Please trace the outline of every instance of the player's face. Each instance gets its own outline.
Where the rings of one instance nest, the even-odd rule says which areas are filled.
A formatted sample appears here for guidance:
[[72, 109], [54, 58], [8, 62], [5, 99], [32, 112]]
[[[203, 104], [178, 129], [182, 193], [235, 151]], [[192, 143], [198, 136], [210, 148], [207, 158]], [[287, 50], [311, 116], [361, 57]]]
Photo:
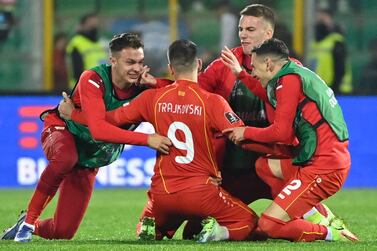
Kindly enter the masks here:
[[273, 33], [271, 26], [261, 17], [248, 16], [242, 15], [239, 21], [238, 33], [243, 50], [244, 54], [251, 54], [251, 50], [256, 46], [261, 44], [272, 37]]
[[271, 77], [270, 64], [272, 62], [267, 60], [269, 59], [261, 56], [258, 56], [254, 53], [252, 53], [252, 62], [253, 70], [252, 74], [261, 82], [263, 87], [266, 87], [269, 80], [271, 80], [272, 75]]
[[127, 83], [136, 83], [139, 79], [143, 69], [144, 63], [144, 53], [143, 48], [136, 48], [138, 49], [130, 48], [126, 48], [113, 54], [110, 59], [112, 65], [113, 73], [117, 76], [113, 76], [113, 79], [117, 79], [120, 81]]

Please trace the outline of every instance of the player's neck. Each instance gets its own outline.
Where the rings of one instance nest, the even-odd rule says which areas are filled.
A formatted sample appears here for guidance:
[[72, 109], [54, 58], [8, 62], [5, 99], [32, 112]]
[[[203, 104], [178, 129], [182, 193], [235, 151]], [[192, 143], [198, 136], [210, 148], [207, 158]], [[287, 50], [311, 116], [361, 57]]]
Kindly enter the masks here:
[[193, 82], [198, 82], [198, 73], [196, 72], [192, 72], [194, 73], [184, 73], [175, 75], [174, 77], [176, 81], [181, 80], [185, 80]]

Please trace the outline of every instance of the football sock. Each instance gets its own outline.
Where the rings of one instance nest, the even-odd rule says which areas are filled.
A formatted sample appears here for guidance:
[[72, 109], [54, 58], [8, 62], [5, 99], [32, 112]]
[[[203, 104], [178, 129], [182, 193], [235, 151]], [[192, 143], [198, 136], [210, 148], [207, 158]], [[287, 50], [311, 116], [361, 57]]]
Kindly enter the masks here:
[[37, 188], [34, 193], [29, 203], [26, 217], [25, 222], [29, 224], [34, 225], [36, 221], [40, 215], [43, 210], [52, 198], [53, 197], [42, 192]]
[[311, 223], [307, 221], [301, 219], [297, 219], [286, 222], [280, 220], [263, 214], [259, 220], [259, 227], [271, 238], [277, 238], [284, 239], [292, 241], [303, 241], [308, 242], [318, 240], [324, 240], [328, 234], [328, 230], [326, 226]]

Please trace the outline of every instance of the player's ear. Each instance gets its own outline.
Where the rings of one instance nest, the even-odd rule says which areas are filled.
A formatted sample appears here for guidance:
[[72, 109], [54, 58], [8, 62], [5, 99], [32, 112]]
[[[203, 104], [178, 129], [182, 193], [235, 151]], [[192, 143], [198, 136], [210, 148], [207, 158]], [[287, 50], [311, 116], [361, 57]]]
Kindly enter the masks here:
[[273, 62], [270, 57], [267, 57], [265, 58], [266, 62], [266, 68], [267, 72], [271, 72], [274, 68], [274, 66]]
[[197, 59], [198, 68], [198, 72], [200, 72], [202, 69], [203, 64], [201, 59]]
[[114, 65], [116, 62], [116, 57], [115, 59], [114, 55], [110, 55], [109, 59], [109, 63], [112, 65]]

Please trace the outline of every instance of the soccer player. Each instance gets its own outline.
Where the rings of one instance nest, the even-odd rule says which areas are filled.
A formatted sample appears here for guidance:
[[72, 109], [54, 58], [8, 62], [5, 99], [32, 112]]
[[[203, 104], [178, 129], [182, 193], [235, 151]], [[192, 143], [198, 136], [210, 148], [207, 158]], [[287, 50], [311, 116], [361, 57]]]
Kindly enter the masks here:
[[[83, 72], [72, 94], [72, 101], [83, 111], [72, 115], [76, 120], [63, 120], [59, 115], [56, 109], [43, 112], [44, 126], [41, 138], [44, 151], [49, 162], [38, 183], [27, 209], [27, 213], [22, 214], [16, 224], [5, 232], [0, 239], [13, 239], [18, 242], [28, 242], [32, 240], [32, 233], [47, 239], [71, 239], [75, 234], [82, 220], [92, 194], [95, 178], [99, 167], [107, 165], [116, 160], [123, 150], [124, 144], [147, 145], [164, 153], [168, 153], [171, 142], [165, 137], [155, 134], [150, 135], [121, 129], [107, 122], [105, 118], [106, 111], [119, 107], [128, 102], [141, 93], [144, 89], [135, 85], [145, 70], [143, 63], [144, 58], [143, 43], [137, 35], [126, 33], [115, 36], [109, 43], [110, 53], [110, 65], [100, 65], [89, 70]], [[53, 217], [45, 220], [38, 219], [43, 210], [55, 195], [58, 189], [60, 190], [59, 200]], [[83, 127], [84, 122], [88, 125]], [[84, 121], [80, 123], [75, 121]]]
[[174, 147], [170, 149], [169, 155], [158, 154], [151, 186], [149, 193], [152, 202], [156, 226], [157, 239], [161, 239], [165, 236], [171, 238], [175, 231], [185, 220], [203, 218], [210, 216], [214, 218], [204, 220], [205, 226], [199, 236], [199, 242], [205, 242], [215, 240], [245, 240], [254, 229], [257, 216], [248, 206], [229, 194], [222, 188], [211, 183], [210, 177], [221, 177], [216, 163], [214, 150], [211, 142], [215, 134], [226, 128], [243, 125], [243, 123], [221, 96], [204, 91], [197, 83], [197, 75], [202, 63], [197, 57], [197, 47], [193, 42], [186, 40], [177, 40], [170, 45], [168, 52], [169, 67], [175, 79], [174, 83], [163, 88], [147, 90], [127, 106], [119, 108], [109, 113], [106, 118], [116, 126], [144, 121], [152, 123], [157, 133], [167, 136], [172, 142]]
[[[259, 228], [271, 238], [280, 238], [295, 241], [327, 240], [331, 241], [348, 240], [357, 241], [357, 237], [346, 229], [339, 230], [333, 227], [316, 224], [300, 219], [300, 217], [314, 206], [337, 192], [344, 184], [350, 168], [350, 155], [348, 149], [348, 131], [339, 105], [332, 91], [320, 77], [308, 69], [293, 62], [288, 57], [289, 51], [284, 42], [272, 38], [252, 50], [253, 77], [243, 70], [230, 50], [225, 49], [222, 54], [222, 60], [236, 76], [248, 86], [259, 97], [273, 106], [275, 110], [274, 122], [266, 128], [246, 127], [237, 127], [223, 130], [231, 139], [234, 143], [239, 144], [244, 140], [250, 140], [258, 142], [291, 142], [295, 136], [299, 142], [296, 155], [291, 164], [298, 166], [297, 170], [271, 204], [263, 213], [258, 224]], [[255, 78], [259, 79], [261, 84], [255, 83]]]

